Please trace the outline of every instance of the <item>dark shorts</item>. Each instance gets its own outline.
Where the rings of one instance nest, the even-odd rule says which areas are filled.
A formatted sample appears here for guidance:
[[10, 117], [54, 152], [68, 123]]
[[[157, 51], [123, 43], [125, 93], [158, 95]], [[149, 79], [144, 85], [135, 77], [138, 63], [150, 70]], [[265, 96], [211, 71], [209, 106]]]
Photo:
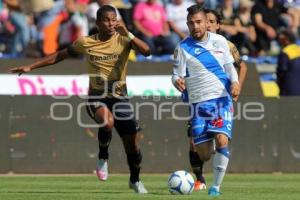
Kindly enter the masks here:
[[136, 122], [133, 110], [133, 106], [129, 101], [128, 99], [109, 98], [93, 99], [88, 99], [86, 107], [89, 115], [93, 120], [97, 122], [95, 119], [95, 114], [97, 109], [103, 106], [105, 106], [110, 110], [114, 117], [114, 126], [120, 136], [121, 137], [127, 135], [131, 135], [135, 134], [140, 131], [140, 127], [139, 127], [137, 122]]

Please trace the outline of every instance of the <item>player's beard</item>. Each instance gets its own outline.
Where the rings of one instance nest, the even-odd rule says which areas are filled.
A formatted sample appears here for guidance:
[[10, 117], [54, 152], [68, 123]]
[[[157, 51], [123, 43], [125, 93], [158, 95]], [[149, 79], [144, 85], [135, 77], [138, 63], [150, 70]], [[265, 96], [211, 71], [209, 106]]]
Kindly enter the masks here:
[[204, 40], [205, 37], [207, 32], [206, 31], [202, 32], [198, 32], [200, 31], [197, 32], [192, 34], [192, 37], [195, 39], [200, 41]]

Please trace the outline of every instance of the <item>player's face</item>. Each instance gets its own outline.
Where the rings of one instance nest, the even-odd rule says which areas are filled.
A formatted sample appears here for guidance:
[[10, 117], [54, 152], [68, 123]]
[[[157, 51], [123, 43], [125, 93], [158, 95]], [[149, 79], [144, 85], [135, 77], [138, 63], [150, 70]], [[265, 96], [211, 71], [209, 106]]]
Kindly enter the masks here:
[[199, 12], [193, 15], [188, 18], [187, 25], [189, 29], [190, 33], [192, 37], [198, 40], [200, 40], [206, 35], [207, 29], [207, 22], [205, 14], [203, 12]]
[[117, 24], [117, 17], [115, 12], [107, 12], [105, 13], [104, 13], [101, 19], [96, 22], [98, 26], [99, 30], [99, 32], [101, 32], [109, 35], [113, 35], [115, 32], [115, 28]]
[[211, 13], [207, 13], [206, 15], [207, 19], [207, 30], [214, 33], [218, 33], [217, 32], [220, 28], [220, 24], [217, 23], [217, 20], [215, 15]]

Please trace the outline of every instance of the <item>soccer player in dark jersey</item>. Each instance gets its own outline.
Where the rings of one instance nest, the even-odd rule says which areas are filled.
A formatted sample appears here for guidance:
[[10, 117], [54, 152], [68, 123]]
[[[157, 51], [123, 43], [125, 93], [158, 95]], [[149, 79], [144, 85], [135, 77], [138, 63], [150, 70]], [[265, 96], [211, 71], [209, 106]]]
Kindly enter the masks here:
[[104, 5], [98, 10], [96, 23], [99, 30], [98, 34], [77, 39], [74, 43], [67, 48], [46, 57], [30, 65], [18, 67], [10, 69], [10, 73], [24, 73], [42, 67], [55, 64], [69, 57], [84, 55], [88, 67], [89, 75], [89, 99], [87, 105], [87, 109], [89, 114], [97, 123], [101, 124], [98, 132], [99, 148], [99, 159], [97, 163], [97, 175], [100, 180], [105, 181], [108, 177], [108, 149], [112, 136], [112, 129], [115, 127], [123, 142], [130, 171], [129, 187], [137, 193], [141, 194], [148, 193], [143, 184], [139, 178], [142, 156], [138, 145], [137, 138], [138, 127], [130, 108], [129, 102], [126, 97], [127, 93], [126, 84], [127, 65], [129, 53], [132, 48], [138, 51], [145, 56], [150, 55], [150, 49], [148, 45], [136, 37], [126, 29], [126, 27], [118, 22], [115, 8], [108, 5]]
[[[203, 175], [203, 165], [204, 163], [199, 157], [194, 146], [193, 141], [194, 140], [190, 139], [190, 148], [189, 157], [190, 163], [195, 174], [196, 175], [195, 190], [202, 190], [206, 189], [206, 183], [205, 179]], [[228, 41], [228, 46], [229, 44], [230, 51], [234, 59], [234, 65], [238, 71], [240, 88], [242, 88], [243, 83], [246, 77], [247, 70], [247, 66], [244, 61], [241, 60], [238, 50], [232, 42]], [[216, 11], [207, 9], [208, 10], [205, 10], [207, 18], [208, 24], [207, 28], [209, 32], [218, 33], [219, 31], [222, 19], [221, 15], [217, 12]], [[188, 136], [191, 137], [191, 130], [190, 125], [189, 123], [188, 132]], [[238, 96], [237, 96], [232, 99], [235, 101], [237, 101]]]

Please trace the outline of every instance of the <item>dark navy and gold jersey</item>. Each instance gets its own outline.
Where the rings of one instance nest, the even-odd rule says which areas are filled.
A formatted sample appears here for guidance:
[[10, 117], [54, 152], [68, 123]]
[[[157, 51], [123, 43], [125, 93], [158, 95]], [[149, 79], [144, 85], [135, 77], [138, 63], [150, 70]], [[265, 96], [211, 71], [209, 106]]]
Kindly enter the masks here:
[[300, 95], [300, 77], [299, 79], [300, 71], [300, 46], [295, 44], [291, 44], [283, 48], [278, 58], [277, 77], [277, 82], [279, 86], [280, 90], [280, 95], [291, 95], [296, 96]]
[[80, 38], [71, 45], [68, 50], [71, 55], [76, 55], [80, 54], [85, 56], [86, 62], [88, 66], [88, 70], [90, 81], [90, 94], [102, 94], [107, 91], [107, 96], [123, 96], [127, 94], [126, 82], [127, 66], [129, 54], [131, 49], [131, 45], [129, 39], [123, 36], [116, 32], [109, 40], [105, 41], [99, 41], [98, 34], [90, 36]]

